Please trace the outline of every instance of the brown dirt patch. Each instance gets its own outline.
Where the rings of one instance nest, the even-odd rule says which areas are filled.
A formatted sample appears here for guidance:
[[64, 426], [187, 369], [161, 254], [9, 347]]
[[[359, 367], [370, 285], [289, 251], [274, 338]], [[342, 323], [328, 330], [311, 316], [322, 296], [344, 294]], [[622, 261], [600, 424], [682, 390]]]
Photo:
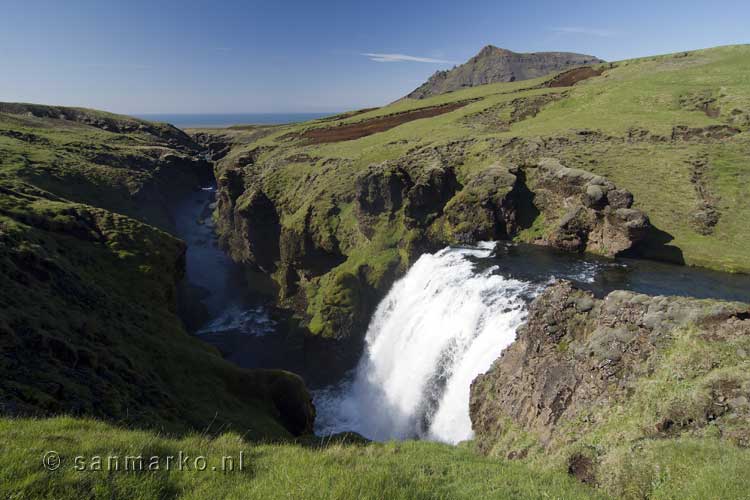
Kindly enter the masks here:
[[346, 124], [328, 128], [320, 128], [309, 130], [299, 136], [309, 144], [330, 143], [357, 139], [393, 128], [405, 123], [419, 119], [433, 117], [456, 110], [468, 104], [473, 101], [462, 101], [448, 104], [423, 108], [365, 120], [356, 123]]
[[[476, 113], [467, 116], [463, 121], [467, 126], [494, 131], [506, 131], [510, 130], [512, 124], [534, 117], [548, 104], [561, 99], [567, 96], [567, 92], [560, 92], [541, 95], [518, 98], [508, 102], [501, 103]], [[510, 108], [510, 116], [507, 118], [505, 111]]]
[[591, 458], [580, 453], [577, 453], [569, 458], [568, 465], [568, 473], [583, 483], [591, 485], [595, 484], [596, 479], [594, 462]]
[[570, 87], [581, 81], [594, 77], [599, 76], [603, 73], [603, 70], [597, 70], [591, 67], [582, 67], [580, 68], [576, 68], [559, 74], [547, 83], [547, 87]]

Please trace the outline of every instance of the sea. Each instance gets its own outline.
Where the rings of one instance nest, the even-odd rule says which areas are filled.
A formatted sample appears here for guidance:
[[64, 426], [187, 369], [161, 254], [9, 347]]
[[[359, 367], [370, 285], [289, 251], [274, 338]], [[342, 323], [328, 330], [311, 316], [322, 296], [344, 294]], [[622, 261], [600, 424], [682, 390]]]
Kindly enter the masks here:
[[256, 113], [234, 114], [145, 114], [133, 115], [134, 117], [152, 121], [169, 123], [179, 128], [224, 128], [236, 125], [261, 125], [281, 124], [301, 122], [325, 117], [337, 114], [334, 112], [319, 113]]

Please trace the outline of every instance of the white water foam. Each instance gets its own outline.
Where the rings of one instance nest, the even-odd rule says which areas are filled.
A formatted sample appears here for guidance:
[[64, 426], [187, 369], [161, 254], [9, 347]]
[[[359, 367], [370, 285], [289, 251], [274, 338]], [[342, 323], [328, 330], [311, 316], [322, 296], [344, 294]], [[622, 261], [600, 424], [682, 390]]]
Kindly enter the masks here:
[[536, 293], [538, 286], [493, 274], [494, 268], [478, 272], [469, 257], [488, 257], [492, 248], [491, 243], [475, 248], [448, 248], [434, 254], [423, 255], [391, 290], [379, 305], [368, 328], [365, 350], [357, 368], [349, 379], [337, 387], [315, 393], [315, 403], [318, 410], [317, 433], [324, 434], [352, 430], [374, 440], [420, 438], [456, 443], [473, 437], [469, 415], [469, 390], [472, 379], [489, 369], [492, 363], [515, 338], [515, 331], [526, 317], [526, 303], [521, 296]]
[[237, 332], [248, 335], [258, 336], [262, 336], [274, 333], [277, 324], [269, 317], [268, 313], [262, 306], [258, 306], [247, 308], [243, 308], [238, 305], [231, 305], [215, 318], [210, 321], [196, 332], [199, 335], [204, 335], [231, 332]]

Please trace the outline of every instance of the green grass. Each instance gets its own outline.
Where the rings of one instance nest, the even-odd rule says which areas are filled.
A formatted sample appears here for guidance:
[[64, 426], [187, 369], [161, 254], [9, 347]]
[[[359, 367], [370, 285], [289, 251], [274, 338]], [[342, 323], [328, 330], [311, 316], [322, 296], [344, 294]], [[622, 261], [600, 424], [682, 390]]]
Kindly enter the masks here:
[[[13, 499], [103, 498], [124, 497], [136, 499], [203, 498], [388, 499], [457, 499], [461, 498], [568, 499], [602, 498], [599, 494], [562, 473], [546, 471], [520, 463], [480, 457], [467, 447], [456, 447], [426, 442], [393, 442], [381, 444], [314, 443], [262, 444], [246, 442], [240, 435], [228, 433], [213, 438], [197, 434], [177, 439], [148, 432], [125, 430], [96, 421], [66, 418], [43, 420], [0, 419], [0, 496]], [[125, 456], [143, 456], [147, 468], [151, 456], [160, 456], [162, 471], [124, 471]], [[76, 464], [89, 469], [96, 455], [119, 457], [120, 471], [75, 470], [77, 456], [85, 457]], [[196, 470], [194, 458], [188, 460], [189, 468], [166, 470], [166, 456], [178, 456], [179, 452], [190, 457], [202, 456], [206, 458], [206, 471]], [[51, 473], [42, 467], [42, 456], [52, 449], [63, 459], [60, 469]], [[221, 470], [224, 456], [234, 457], [234, 470]], [[239, 470], [240, 451], [243, 455], [243, 470]], [[105, 457], [101, 467], [108, 468]]]
[[[204, 172], [199, 171], [200, 165], [191, 161], [192, 151], [175, 149], [175, 140], [191, 142], [187, 136], [165, 124], [154, 124], [98, 111], [63, 107], [93, 119], [104, 119], [122, 126], [134, 126], [143, 123], [145, 128], [127, 132], [110, 132], [81, 122], [3, 113], [7, 105], [0, 103], [0, 181], [23, 181], [72, 201], [84, 203], [128, 215], [163, 228], [170, 228], [169, 214], [159, 202], [168, 199], [168, 194], [190, 185], [207, 172], [209, 166], [202, 164]], [[182, 164], [161, 162], [166, 153], [185, 160]], [[43, 106], [33, 106], [44, 110], [50, 108]], [[156, 196], [152, 191], [161, 191]]]
[[[684, 499], [719, 498], [734, 499], [747, 498], [750, 478], [741, 471], [750, 470], [750, 425], [748, 420], [750, 405], [732, 402], [733, 408], [722, 413], [716, 402], [731, 401], [739, 394], [746, 394], [750, 383], [749, 367], [750, 338], [729, 328], [717, 331], [710, 327], [689, 326], [664, 334], [663, 345], [641, 370], [643, 375], [632, 377], [629, 396], [615, 399], [611, 404], [593, 406], [588, 410], [583, 410], [577, 419], [561, 420], [547, 448], [542, 448], [532, 434], [507, 421], [502, 435], [490, 437], [489, 455], [503, 457], [511, 450], [528, 450], [527, 462], [539, 467], [565, 470], [569, 457], [578, 452], [591, 457], [596, 464], [596, 476], [599, 489], [617, 498]], [[575, 351], [576, 344], [567, 347]]]
[[[17, 499], [117, 498], [152, 499], [182, 498], [407, 499], [458, 499], [495, 498], [533, 499], [642, 498], [679, 500], [738, 499], [747, 498], [748, 479], [745, 472], [750, 464], [750, 450], [732, 447], [714, 438], [685, 437], [671, 440], [650, 440], [620, 446], [607, 455], [601, 467], [602, 486], [597, 490], [573, 480], [563, 468], [531, 460], [508, 460], [477, 455], [468, 443], [456, 447], [435, 443], [414, 441], [362, 444], [341, 440], [310, 440], [298, 443], [251, 443], [235, 432], [216, 435], [194, 434], [176, 438], [165, 434], [125, 429], [94, 420], [60, 417], [40, 420], [0, 419], [0, 496]], [[49, 471], [42, 466], [43, 455], [52, 450], [62, 459], [59, 470]], [[148, 470], [153, 456], [158, 456], [159, 470]], [[180, 457], [190, 457], [182, 469], [177, 466]], [[96, 456], [102, 457], [97, 471]], [[242, 469], [238, 462], [242, 452]]]
[[[192, 160], [183, 165], [160, 161], [163, 154], [187, 158], [192, 152], [176, 148], [173, 137], [191, 140], [171, 127], [150, 124], [131, 132], [112, 132], [74, 121], [0, 113], [0, 360], [0, 389], [4, 413], [44, 415], [67, 412], [98, 417], [144, 427], [186, 432], [212, 423], [239, 431], [254, 439], [288, 438], [291, 432], [281, 423], [277, 402], [284, 398], [305, 403], [307, 395], [300, 379], [282, 371], [244, 371], [222, 359], [218, 351], [187, 333], [176, 313], [177, 284], [184, 273], [184, 243], [155, 226], [170, 226], [164, 202], [182, 186], [195, 186], [199, 174]], [[114, 126], [129, 126], [137, 120], [86, 111], [88, 118], [114, 120]], [[174, 174], [167, 187], [161, 183]]]
[[[658, 227], [674, 236], [673, 244], [681, 248], [687, 263], [731, 271], [750, 271], [750, 251], [742, 242], [750, 236], [748, 226], [740, 224], [750, 215], [743, 189], [747, 183], [750, 170], [744, 160], [750, 150], [750, 141], [746, 132], [732, 139], [707, 143], [629, 142], [623, 140], [630, 128], [641, 127], [658, 136], [670, 136], [673, 126], [701, 127], [729, 123], [733, 110], [750, 111], [750, 46], [732, 46], [707, 50], [617, 63], [601, 77], [588, 80], [567, 90], [567, 97], [547, 105], [537, 116], [515, 123], [508, 132], [471, 129], [463, 122], [473, 114], [514, 99], [561, 91], [557, 89], [535, 88], [546, 79], [481, 86], [422, 100], [401, 100], [391, 105], [338, 121], [314, 122], [284, 127], [256, 142], [253, 146], [280, 146], [261, 155], [259, 164], [268, 166], [262, 175], [264, 184], [272, 182], [285, 199], [297, 201], [286, 208], [291, 212], [304, 203], [322, 195], [344, 196], [351, 191], [356, 174], [371, 164], [403, 156], [407, 150], [421, 146], [435, 146], [457, 140], [476, 140], [461, 168], [462, 176], [493, 164], [516, 159], [509, 151], [493, 150], [492, 141], [519, 138], [530, 141], [545, 137], [567, 136], [572, 131], [586, 129], [599, 131], [606, 137], [597, 144], [575, 143], [544, 153], [562, 158], [571, 165], [609, 176], [614, 182], [635, 193], [637, 206], [646, 211]], [[393, 129], [356, 140], [311, 146], [292, 141], [278, 142], [279, 136], [312, 128], [357, 122], [388, 114], [467, 99], [478, 99], [461, 109], [436, 117], [409, 122]], [[684, 214], [693, 211], [698, 200], [689, 180], [689, 158], [704, 153], [712, 158], [710, 186], [721, 201], [722, 217], [713, 236], [703, 237], [690, 227]], [[681, 96], [703, 93], [715, 95], [722, 114], [716, 119], [680, 105]], [[322, 170], [316, 165], [291, 165], [279, 160], [284, 156], [303, 152], [317, 158], [348, 160], [339, 166]], [[298, 176], [307, 171], [304, 183], [282, 183], [278, 175], [291, 169]]]
[[[729, 272], [750, 272], [750, 224], [750, 199], [747, 188], [750, 179], [750, 46], [730, 46], [619, 62], [606, 66], [603, 75], [564, 89], [543, 87], [548, 78], [471, 88], [422, 100], [405, 99], [365, 113], [266, 129], [264, 134], [234, 130], [217, 133], [236, 145], [218, 169], [232, 168], [237, 158], [253, 149], [260, 151], [254, 166], [246, 171], [248, 184], [263, 190], [275, 203], [283, 226], [304, 232], [308, 211], [315, 215], [308, 231], [317, 242], [337, 242], [346, 262], [324, 274], [301, 282], [308, 305], [302, 321], [311, 321], [315, 331], [331, 335], [335, 324], [323, 317], [324, 298], [344, 297], [336, 289], [337, 275], [355, 272], [365, 263], [374, 268], [373, 276], [384, 275], [393, 265], [392, 256], [399, 255], [398, 269], [405, 269], [409, 265], [411, 244], [421, 236], [404, 228], [402, 214], [382, 222], [370, 239], [361, 235], [351, 203], [357, 179], [369, 166], [388, 161], [401, 162], [415, 172], [433, 167], [435, 162], [454, 165], [461, 183], [493, 165], [524, 164], [545, 156], [557, 157], [566, 165], [603, 175], [635, 195], [635, 207], [645, 211], [665, 241], [648, 241], [643, 254]], [[409, 122], [383, 132], [350, 141], [313, 145], [294, 137], [306, 130], [355, 123], [381, 116], [458, 101], [471, 101], [467, 106], [442, 115]], [[708, 158], [708, 168], [703, 180], [721, 215], [711, 234], [702, 234], [691, 217], [701, 206], [701, 199], [691, 180], [693, 159]], [[563, 92], [565, 96], [543, 106], [537, 115], [512, 123], [509, 130], [496, 129], [475, 123], [477, 113], [497, 113], [497, 120], [508, 120], [515, 101]], [[720, 126], [739, 127], [743, 132], [730, 138], [700, 141], [671, 140], [673, 126], [699, 127]], [[463, 143], [451, 159], [418, 160], [415, 151], [449, 151], [454, 143]], [[516, 237], [527, 242], [549, 231], [541, 218]], [[693, 104], [707, 97], [714, 99], [719, 115], [712, 118]], [[450, 238], [439, 223], [426, 232]], [[645, 130], [646, 139], [629, 139], [632, 129]], [[596, 131], [593, 135], [580, 135], [578, 131]], [[375, 282], [365, 284], [377, 289]]]

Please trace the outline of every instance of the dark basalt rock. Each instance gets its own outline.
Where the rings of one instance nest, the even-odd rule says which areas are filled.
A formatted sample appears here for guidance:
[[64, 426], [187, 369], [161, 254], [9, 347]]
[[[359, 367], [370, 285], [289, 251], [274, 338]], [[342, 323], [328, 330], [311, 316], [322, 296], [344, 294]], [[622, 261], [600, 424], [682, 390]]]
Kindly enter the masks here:
[[[235, 233], [239, 237], [235, 243], [241, 246], [241, 262], [254, 262], [262, 269], [269, 272], [275, 270], [275, 264], [279, 258], [279, 238], [281, 230], [278, 213], [272, 201], [261, 190], [247, 190], [237, 200], [234, 223]], [[235, 255], [238, 248], [235, 244]]]
[[372, 237], [374, 231], [372, 227], [378, 216], [384, 213], [392, 215], [402, 208], [405, 198], [413, 183], [407, 171], [399, 165], [385, 163], [371, 166], [365, 173], [358, 178], [355, 184], [356, 194], [355, 192], [356, 214], [360, 229], [367, 237]]
[[616, 187], [613, 183], [605, 178], [583, 170], [565, 167], [558, 160], [547, 158], [532, 166], [533, 178], [529, 187], [535, 193], [535, 204], [551, 225], [547, 235], [535, 242], [570, 251], [589, 252], [612, 257], [631, 248], [645, 237], [650, 224], [647, 216], [640, 211], [632, 208], [633, 198], [632, 194]]
[[[601, 301], [590, 293], [577, 289], [569, 282], [561, 281], [546, 290], [531, 304], [527, 322], [518, 329], [516, 341], [504, 351], [488, 372], [476, 378], [471, 387], [470, 415], [480, 449], [490, 451], [496, 444], [496, 440], [511, 423], [536, 437], [544, 447], [555, 448], [569, 443], [571, 426], [579, 425], [585, 430], [585, 419], [592, 409], [626, 404], [638, 380], [654, 372], [660, 360], [659, 355], [673, 339], [673, 332], [688, 325], [709, 333], [716, 342], [750, 334], [750, 322], [738, 318], [748, 310], [744, 304], [676, 297], [655, 297], [624, 291], [614, 291]], [[717, 420], [717, 406], [709, 401], [703, 420], [682, 418], [677, 414], [664, 416], [665, 420], [654, 432], [671, 433], [678, 427], [700, 427]], [[571, 461], [571, 472], [589, 482], [591, 466], [583, 456]], [[740, 398], [742, 391], [724, 388], [722, 399]], [[750, 407], [741, 406], [738, 399], [735, 412], [750, 412]]]
[[405, 214], [410, 225], [426, 227], [437, 217], [441, 215], [444, 207], [460, 187], [454, 171], [451, 167], [437, 166], [425, 171], [417, 178], [413, 186], [407, 193], [407, 201], [405, 205]]

